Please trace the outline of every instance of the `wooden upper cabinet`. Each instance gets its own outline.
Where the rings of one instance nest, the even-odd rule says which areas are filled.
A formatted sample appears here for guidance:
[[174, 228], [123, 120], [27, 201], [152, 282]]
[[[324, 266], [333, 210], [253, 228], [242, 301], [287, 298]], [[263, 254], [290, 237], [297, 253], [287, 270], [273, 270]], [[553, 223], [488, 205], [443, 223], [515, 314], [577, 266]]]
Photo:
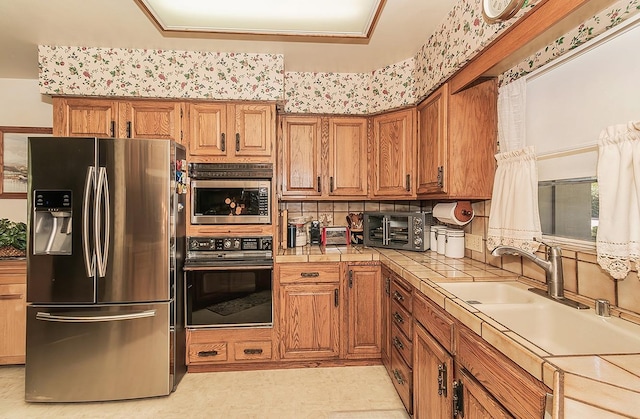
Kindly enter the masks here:
[[282, 161], [281, 168], [282, 196], [310, 196], [319, 197], [322, 193], [321, 164], [321, 117], [284, 116], [281, 121], [282, 125]]
[[373, 198], [405, 198], [415, 196], [414, 164], [416, 157], [416, 152], [414, 139], [415, 135], [415, 108], [411, 108], [380, 115], [373, 117], [373, 130], [372, 143], [370, 149], [371, 156], [370, 161], [371, 189], [369, 195]]
[[54, 111], [53, 134], [58, 136], [81, 137], [101, 137], [160, 139], [170, 139], [181, 143], [182, 115], [180, 102], [157, 100], [134, 100], [130, 101], [103, 99], [69, 98], [54, 97], [53, 101]]
[[448, 85], [445, 84], [417, 107], [418, 121], [417, 153], [419, 157], [416, 164], [416, 171], [417, 193], [422, 194], [446, 192], [443, 181], [443, 176], [447, 147], [447, 121], [448, 95]]
[[189, 122], [189, 154], [193, 156], [202, 157], [206, 160], [215, 161], [219, 157], [227, 161], [233, 160], [244, 161], [272, 161], [274, 121], [273, 120], [274, 106], [270, 104], [233, 104], [212, 102], [206, 103], [187, 103], [187, 118]]
[[53, 135], [67, 137], [115, 137], [117, 133], [116, 128], [118, 109], [118, 101], [113, 100], [101, 99], [67, 98], [53, 97]]
[[418, 142], [417, 181], [419, 198], [450, 198], [487, 199], [491, 197], [496, 164], [494, 156], [496, 152], [497, 138], [497, 84], [494, 78], [476, 84], [455, 94], [450, 94], [449, 86], [445, 84], [418, 106]]
[[284, 198], [297, 198], [314, 197], [314, 199], [342, 199], [356, 196], [367, 197], [367, 117], [325, 117], [288, 115], [282, 117], [280, 176], [282, 180], [282, 194]]
[[273, 107], [269, 105], [235, 104], [233, 114], [232, 112], [234, 129], [231, 130], [234, 136], [236, 156], [261, 156], [268, 157], [272, 155], [273, 131]]
[[216, 103], [191, 103], [187, 105], [187, 118], [189, 122], [189, 129], [188, 133], [189, 143], [189, 154], [192, 156], [226, 156], [227, 152], [228, 141], [226, 131], [227, 109], [226, 104]]
[[181, 126], [182, 106], [180, 102], [166, 101], [134, 101], [120, 102], [118, 109], [118, 136], [122, 138], [145, 139], [166, 139], [181, 142]]
[[328, 118], [328, 168], [329, 182], [328, 189], [329, 195], [338, 196], [367, 196], [367, 118], [362, 117]]

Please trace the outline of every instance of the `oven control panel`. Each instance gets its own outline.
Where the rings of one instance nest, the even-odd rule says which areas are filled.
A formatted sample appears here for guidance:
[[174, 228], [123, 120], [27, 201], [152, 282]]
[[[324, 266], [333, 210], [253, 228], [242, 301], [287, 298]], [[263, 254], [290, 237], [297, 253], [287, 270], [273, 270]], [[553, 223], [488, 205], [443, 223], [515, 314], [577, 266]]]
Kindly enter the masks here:
[[265, 250], [272, 250], [272, 236], [261, 236], [259, 237], [188, 237], [188, 251], [247, 251], [256, 250], [260, 251]]

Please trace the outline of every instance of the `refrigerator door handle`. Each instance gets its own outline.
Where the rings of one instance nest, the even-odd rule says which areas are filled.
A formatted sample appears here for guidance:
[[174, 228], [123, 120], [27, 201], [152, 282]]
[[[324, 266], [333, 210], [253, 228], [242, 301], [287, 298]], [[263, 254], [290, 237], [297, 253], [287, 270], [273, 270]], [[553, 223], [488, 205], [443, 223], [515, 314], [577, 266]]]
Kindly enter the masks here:
[[82, 215], [82, 243], [84, 260], [87, 277], [93, 277], [95, 274], [95, 257], [94, 252], [91, 251], [90, 240], [90, 225], [89, 220], [91, 191], [92, 193], [95, 180], [95, 167], [91, 166], [87, 168], [87, 170], [84, 189]]
[[43, 312], [37, 312], [36, 317], [37, 320], [66, 323], [88, 323], [105, 322], [125, 320], [138, 319], [152, 317], [156, 316], [156, 310], [148, 310], [140, 312], [118, 315], [94, 316], [75, 316], [53, 315], [51, 313]]
[[[100, 167], [99, 172], [97, 186], [97, 195], [95, 203], [95, 218], [94, 222], [95, 234], [94, 234], [97, 259], [97, 267], [99, 277], [105, 277], [106, 273], [108, 258], [110, 234], [110, 204], [107, 174], [105, 167]], [[100, 244], [101, 233], [101, 227], [104, 227], [104, 236]], [[104, 217], [104, 223], [102, 223], [102, 217]]]

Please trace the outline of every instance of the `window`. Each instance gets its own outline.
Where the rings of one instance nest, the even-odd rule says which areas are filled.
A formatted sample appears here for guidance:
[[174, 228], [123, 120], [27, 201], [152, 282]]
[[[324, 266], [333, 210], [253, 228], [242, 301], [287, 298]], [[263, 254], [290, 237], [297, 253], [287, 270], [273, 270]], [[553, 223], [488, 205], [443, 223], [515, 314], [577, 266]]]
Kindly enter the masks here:
[[599, 204], [598, 185], [595, 178], [577, 178], [575, 179], [556, 180], [539, 182], [539, 206], [540, 218], [543, 235], [559, 237], [585, 241], [595, 241], [597, 232]]

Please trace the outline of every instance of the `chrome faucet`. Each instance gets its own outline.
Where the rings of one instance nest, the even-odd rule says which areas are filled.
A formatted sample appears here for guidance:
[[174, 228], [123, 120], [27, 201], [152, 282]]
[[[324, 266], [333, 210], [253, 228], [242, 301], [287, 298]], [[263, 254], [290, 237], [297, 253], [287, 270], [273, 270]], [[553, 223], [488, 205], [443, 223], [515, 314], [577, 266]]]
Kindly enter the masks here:
[[585, 309], [590, 307], [576, 301], [568, 299], [564, 295], [564, 283], [561, 248], [558, 246], [546, 246], [546, 259], [543, 259], [532, 253], [513, 246], [498, 246], [490, 253], [494, 256], [501, 256], [507, 254], [525, 257], [544, 270], [546, 275], [547, 291], [540, 290], [536, 288], [530, 288], [529, 290], [536, 293], [557, 301], [563, 304], [580, 309]]

